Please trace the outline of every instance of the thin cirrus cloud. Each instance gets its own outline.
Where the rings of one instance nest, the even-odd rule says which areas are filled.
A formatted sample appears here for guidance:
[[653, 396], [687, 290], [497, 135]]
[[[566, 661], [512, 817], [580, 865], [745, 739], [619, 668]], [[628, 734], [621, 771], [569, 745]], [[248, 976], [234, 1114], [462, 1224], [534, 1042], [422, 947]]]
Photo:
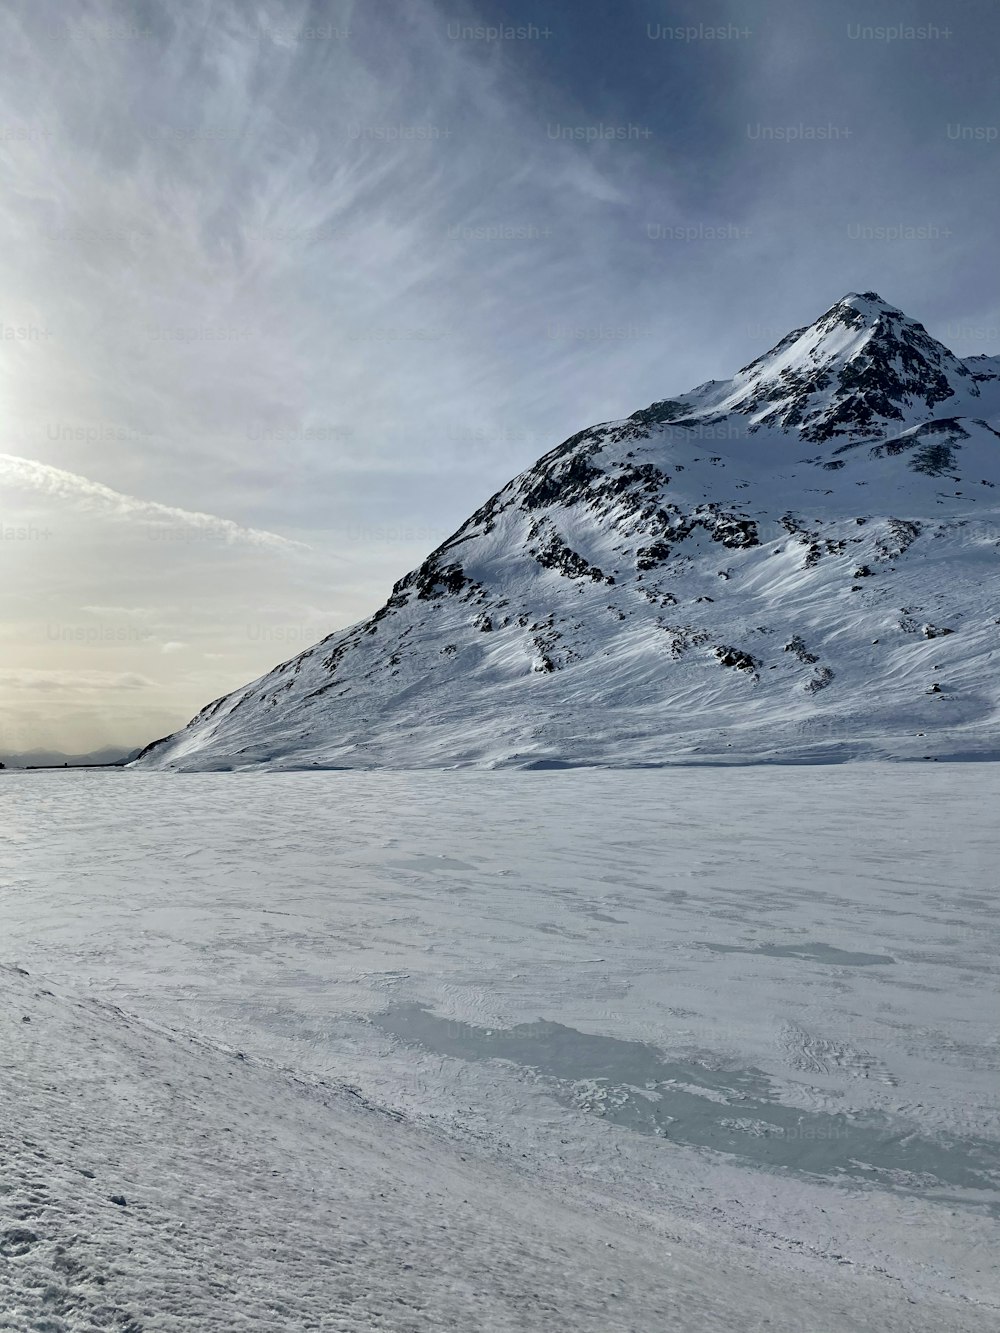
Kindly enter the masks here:
[[[0, 524], [16, 534], [43, 512], [53, 535], [0, 543], [9, 572], [0, 632], [19, 669], [93, 670], [97, 650], [154, 680], [148, 713], [122, 711], [118, 694], [84, 737], [70, 708], [42, 739], [70, 750], [149, 739], [314, 637], [357, 619], [496, 488], [569, 433], [734, 370], [850, 290], [878, 289], [963, 354], [1000, 349], [1000, 308], [988, 282], [997, 191], [994, 146], [950, 141], [947, 126], [995, 124], [987, 67], [1000, 27], [995, 7], [968, 0], [948, 19], [920, 0], [907, 21], [951, 24], [948, 37], [922, 43], [857, 40], [850, 33], [876, 21], [861, 1], [722, 0], [709, 17], [699, 0], [618, 5], [430, 0], [385, 7], [340, 0], [7, 0], [0, 17], [0, 391], [4, 428]], [[48, 629], [129, 628], [128, 607], [146, 607], [149, 636], [114, 647]], [[766, 141], [753, 128], [825, 124], [851, 131], [833, 142]], [[865, 240], [865, 229], [912, 225], [928, 233], [914, 240]], [[473, 35], [489, 23], [523, 28], [525, 41], [485, 41]], [[0, 727], [20, 727], [21, 704], [0, 702]], [[678, 37], [707, 26], [732, 33], [723, 39]], [[156, 531], [187, 534], [168, 543], [148, 539]]]
[[211, 514], [172, 507], [126, 495], [84, 477], [33, 460], [0, 453], [0, 482], [8, 496], [19, 491], [30, 496], [107, 519], [175, 528], [188, 528], [192, 534], [215, 537], [230, 544], [243, 543], [253, 546], [290, 550], [300, 545], [274, 533], [244, 527], [234, 522]]

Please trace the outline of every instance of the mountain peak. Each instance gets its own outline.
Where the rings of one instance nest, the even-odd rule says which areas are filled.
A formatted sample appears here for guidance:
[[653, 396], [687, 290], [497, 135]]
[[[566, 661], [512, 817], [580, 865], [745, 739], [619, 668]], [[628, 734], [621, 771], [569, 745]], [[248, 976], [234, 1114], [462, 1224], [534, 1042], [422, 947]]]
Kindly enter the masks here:
[[855, 309], [863, 311], [875, 310], [880, 311], [884, 310], [896, 313], [901, 313], [887, 303], [877, 292], [870, 291], [862, 293], [849, 292], [837, 303], [837, 307], [850, 306]]
[[924, 327], [908, 317], [902, 310], [886, 301], [876, 292], [869, 291], [863, 293], [849, 292], [814, 323], [833, 322], [846, 324], [853, 328], [865, 328], [887, 332], [895, 325], [904, 325], [920, 328]]
[[724, 398], [715, 407], [749, 416], [752, 429], [763, 426], [797, 431], [803, 438], [818, 442], [845, 435], [871, 437], [921, 421], [940, 403], [961, 393], [975, 397], [979, 394], [968, 368], [921, 325], [871, 291], [847, 294], [809, 326], [795, 330], [737, 374]]

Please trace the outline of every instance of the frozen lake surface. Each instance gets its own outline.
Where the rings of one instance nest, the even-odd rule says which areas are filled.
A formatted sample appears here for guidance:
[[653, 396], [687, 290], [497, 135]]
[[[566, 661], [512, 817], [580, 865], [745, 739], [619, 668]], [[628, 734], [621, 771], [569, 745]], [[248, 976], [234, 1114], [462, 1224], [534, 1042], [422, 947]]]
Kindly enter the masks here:
[[228, 1330], [631, 1329], [989, 1329], [999, 1316], [1000, 1166], [997, 835], [1000, 766], [947, 764], [624, 771], [173, 774], [129, 771], [3, 774], [0, 946], [5, 1114], [0, 1186], [0, 1329]]

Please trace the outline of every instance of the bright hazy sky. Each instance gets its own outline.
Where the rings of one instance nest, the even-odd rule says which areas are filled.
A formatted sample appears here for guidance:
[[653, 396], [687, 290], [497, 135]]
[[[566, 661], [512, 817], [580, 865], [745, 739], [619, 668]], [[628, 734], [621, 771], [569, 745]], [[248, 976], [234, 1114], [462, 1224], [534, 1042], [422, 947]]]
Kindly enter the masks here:
[[[0, 442], [0, 751], [141, 744], [184, 723], [200, 706], [380, 605], [392, 585], [507, 479], [572, 432], [731, 372], [851, 290], [876, 289], [960, 353], [1000, 351], [996, 226], [1000, 173], [995, 68], [1000, 12], [996, 4], [780, 0], [474, 5], [280, 0], [6, 0], [0, 11], [0, 387], [4, 438]], [[878, 33], [905, 22], [918, 32]]]

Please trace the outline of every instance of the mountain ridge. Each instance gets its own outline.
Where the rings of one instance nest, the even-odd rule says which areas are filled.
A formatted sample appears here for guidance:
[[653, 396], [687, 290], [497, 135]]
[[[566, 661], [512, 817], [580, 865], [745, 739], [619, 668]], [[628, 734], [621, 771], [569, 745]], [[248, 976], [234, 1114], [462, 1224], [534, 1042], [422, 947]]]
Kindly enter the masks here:
[[396, 583], [384, 607], [209, 705], [181, 731], [145, 748], [138, 767], [381, 766], [621, 764], [993, 753], [1000, 697], [991, 665], [1000, 640], [988, 593], [1000, 558], [1000, 358], [960, 358], [875, 293], [851, 293], [726, 380], [716, 380], [569, 437], [497, 491], [419, 565]]

